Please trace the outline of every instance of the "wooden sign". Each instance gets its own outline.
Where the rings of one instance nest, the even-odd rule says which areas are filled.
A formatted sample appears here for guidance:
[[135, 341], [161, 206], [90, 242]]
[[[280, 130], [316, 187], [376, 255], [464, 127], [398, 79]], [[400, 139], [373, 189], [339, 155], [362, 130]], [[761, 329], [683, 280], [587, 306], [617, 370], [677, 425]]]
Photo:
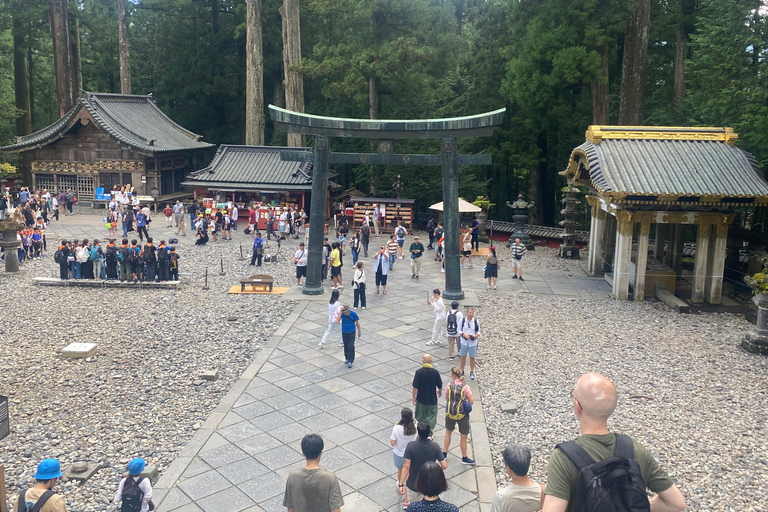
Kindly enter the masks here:
[[0, 396], [0, 440], [6, 437], [10, 434], [9, 417], [8, 398], [4, 396]]

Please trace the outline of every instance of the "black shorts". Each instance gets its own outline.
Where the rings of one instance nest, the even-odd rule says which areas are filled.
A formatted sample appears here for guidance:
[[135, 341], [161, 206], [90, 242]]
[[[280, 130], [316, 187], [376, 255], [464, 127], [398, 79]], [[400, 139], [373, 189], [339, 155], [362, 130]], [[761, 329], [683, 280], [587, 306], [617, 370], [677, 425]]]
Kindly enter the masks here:
[[387, 284], [387, 275], [383, 274], [377, 272], [375, 278], [376, 276], [376, 286], [386, 286]]
[[305, 266], [298, 266], [297, 264], [296, 269], [296, 278], [298, 279], [302, 277], [306, 277], [307, 273], [307, 267]]
[[341, 268], [340, 266], [338, 267], [331, 266], [331, 277], [335, 277], [340, 275], [341, 273]]
[[470, 256], [471, 254], [471, 250], [469, 251], [464, 251], [463, 250], [462, 255], [466, 256]]
[[447, 431], [454, 431], [457, 423], [458, 425], [460, 434], [465, 435], [469, 435], [470, 429], [469, 416], [465, 415], [462, 419], [458, 420], [451, 419], [446, 414], [446, 420], [445, 427]]

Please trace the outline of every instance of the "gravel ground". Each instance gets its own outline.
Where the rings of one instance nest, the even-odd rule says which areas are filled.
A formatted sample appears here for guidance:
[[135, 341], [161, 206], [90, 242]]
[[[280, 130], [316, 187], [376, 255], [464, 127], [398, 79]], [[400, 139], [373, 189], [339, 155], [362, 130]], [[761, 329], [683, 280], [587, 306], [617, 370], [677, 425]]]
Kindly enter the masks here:
[[[59, 276], [51, 257], [25, 263], [17, 275], [0, 274], [0, 285], [5, 299], [0, 331], [0, 394], [10, 396], [11, 435], [0, 442], [0, 463], [5, 469], [10, 501], [19, 490], [31, 484], [37, 462], [46, 457], [57, 457], [64, 467], [81, 460], [101, 463], [104, 468], [82, 486], [69, 481], [59, 485], [70, 512], [114, 509], [110, 501], [128, 460], [139, 455], [161, 470], [168, 466], [219, 402], [265, 342], [296, 305], [274, 296], [227, 295], [227, 290], [243, 276], [257, 273], [248, 261], [239, 262], [239, 240], [248, 257], [252, 241], [239, 231], [232, 241], [194, 248], [192, 236], [182, 237], [179, 246], [181, 274], [187, 284], [178, 290], [110, 290], [72, 287], [35, 287], [29, 283], [33, 276]], [[61, 359], [56, 353], [70, 342], [98, 342], [98, 354], [90, 361]], [[293, 265], [287, 261], [261, 268], [275, 277], [277, 286], [295, 285]], [[219, 381], [193, 385], [201, 370], [218, 369], [222, 375]], [[202, 291], [204, 266], [210, 266], [209, 291]], [[224, 257], [226, 276], [219, 276], [219, 258]], [[157, 240], [166, 230], [153, 230]]]
[[[605, 374], [618, 386], [619, 404], [608, 425], [612, 430], [627, 433], [650, 449], [679, 486], [691, 510], [768, 511], [768, 439], [767, 435], [768, 387], [768, 358], [743, 353], [738, 347], [742, 338], [753, 326], [740, 317], [728, 314], [680, 315], [657, 303], [594, 301], [565, 297], [482, 293], [483, 307], [479, 314], [485, 333], [479, 356], [479, 378], [499, 486], [507, 485], [501, 453], [507, 442], [520, 442], [532, 448], [531, 476], [544, 483], [548, 458], [556, 443], [578, 436], [578, 427], [568, 395], [579, 375], [592, 370]], [[535, 265], [556, 265], [554, 251], [538, 251], [526, 261], [527, 269]], [[513, 401], [522, 407], [518, 414], [501, 413], [501, 405]], [[631, 398], [637, 394], [648, 398]]]

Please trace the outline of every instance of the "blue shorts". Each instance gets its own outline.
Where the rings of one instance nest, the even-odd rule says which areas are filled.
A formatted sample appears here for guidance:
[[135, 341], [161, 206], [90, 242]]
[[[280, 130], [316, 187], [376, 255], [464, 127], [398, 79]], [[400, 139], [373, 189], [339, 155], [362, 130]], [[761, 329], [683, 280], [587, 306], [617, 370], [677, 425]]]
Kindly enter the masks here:
[[339, 238], [341, 244], [347, 243], [346, 242], [346, 236], [342, 235]]
[[399, 456], [393, 452], [393, 456], [394, 464], [397, 469], [401, 469], [403, 466], [405, 461], [405, 457], [403, 456], [404, 457]]
[[464, 340], [462, 338], [462, 343], [460, 343], [459, 350], [459, 357], [466, 357], [468, 353], [471, 358], [476, 358], [477, 352], [477, 345], [471, 347], [463, 343]]
[[404, 245], [404, 239], [402, 240], [397, 240], [398, 245], [401, 249]]

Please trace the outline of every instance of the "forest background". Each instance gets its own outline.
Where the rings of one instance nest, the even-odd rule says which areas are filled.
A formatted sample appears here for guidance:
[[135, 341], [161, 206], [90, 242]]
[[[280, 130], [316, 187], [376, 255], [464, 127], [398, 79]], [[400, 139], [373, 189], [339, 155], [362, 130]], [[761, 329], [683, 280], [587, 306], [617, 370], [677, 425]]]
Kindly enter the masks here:
[[[486, 196], [495, 204], [488, 217], [504, 221], [512, 217], [505, 203], [521, 193], [534, 203], [530, 223], [553, 225], [559, 220], [562, 179], [557, 173], [565, 168], [572, 149], [583, 142], [589, 124], [701, 126], [732, 126], [739, 135], [738, 146], [753, 153], [764, 170], [768, 161], [768, 35], [764, 2], [753, 0], [305, 0], [99, 0], [0, 0], [0, 145], [12, 143], [15, 135], [41, 129], [59, 118], [62, 105], [61, 66], [55, 65], [56, 42], [64, 25], [69, 39], [71, 91], [150, 93], [169, 117], [213, 143], [297, 144], [275, 128], [261, 109], [268, 103], [296, 108], [300, 102], [307, 113], [340, 117], [398, 119], [454, 117], [507, 108], [505, 120], [492, 137], [460, 140], [459, 152], [493, 154], [493, 166], [460, 169], [460, 192], [465, 199]], [[392, 184], [401, 176], [403, 197], [415, 198], [420, 210], [442, 199], [440, 169], [427, 167], [338, 166], [336, 182], [379, 196], [393, 196]], [[397, 141], [395, 152], [438, 152], [437, 140]], [[335, 140], [333, 150], [372, 151], [370, 140]], [[131, 59], [124, 61], [121, 86], [121, 51]]]

